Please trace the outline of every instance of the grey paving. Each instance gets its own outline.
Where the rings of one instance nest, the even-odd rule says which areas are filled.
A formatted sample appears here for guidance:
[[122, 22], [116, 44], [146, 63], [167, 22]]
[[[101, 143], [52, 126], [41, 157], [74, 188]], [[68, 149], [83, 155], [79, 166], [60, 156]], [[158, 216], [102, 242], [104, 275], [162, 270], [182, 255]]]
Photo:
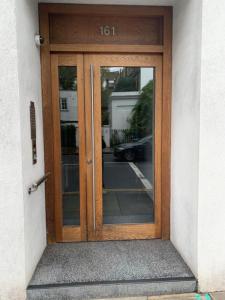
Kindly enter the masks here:
[[30, 285], [62, 284], [79, 283], [113, 282], [143, 280], [173, 279], [179, 278], [188, 279], [193, 278], [193, 275], [173, 246], [170, 241], [154, 240], [118, 241], [73, 243], [55, 244], [49, 245], [46, 249], [39, 263], [31, 281]]
[[154, 223], [154, 209], [153, 202], [150, 196], [145, 192], [125, 191], [121, 192], [109, 191], [103, 195], [103, 210], [104, 224], [111, 224], [134, 223]]
[[[199, 295], [200, 297], [201, 295], [194, 293], [186, 293], [184, 294], [178, 294], [159, 296], [152, 296], [148, 297], [148, 299], [146, 300], [194, 300], [199, 299]], [[204, 299], [205, 298], [200, 298], [202, 299]], [[119, 300], [118, 298], [117, 300]]]
[[80, 203], [79, 194], [74, 194], [66, 195], [68, 194], [63, 194], [63, 224], [66, 225], [80, 225]]
[[143, 174], [147, 180], [148, 179], [152, 184], [154, 181], [154, 168], [153, 168], [154, 166], [152, 162], [146, 161], [138, 161], [136, 162], [135, 163], [135, 164]]
[[147, 298], [149, 297], [145, 296], [141, 297], [143, 296], [138, 297], [140, 296], [136, 297], [129, 297], [115, 298], [111, 298], [97, 299], [98, 300], [107, 300], [105, 299], [110, 300], [148, 300]]
[[[104, 214], [104, 224], [137, 223], [154, 223], [154, 217], [153, 196], [146, 192], [143, 184], [140, 179], [130, 166], [128, 162], [117, 162], [113, 161], [104, 163], [104, 188], [109, 189], [103, 193], [104, 206], [103, 204]], [[64, 155], [63, 158], [64, 163], [62, 169], [63, 174], [62, 178], [63, 194], [63, 221], [64, 225], [80, 225], [79, 173], [79, 167], [78, 160], [76, 163], [74, 157], [73, 161], [71, 155], [68, 156]], [[144, 162], [140, 162], [136, 164], [140, 169], [144, 169], [145, 174], [149, 176], [152, 171], [151, 164]], [[117, 189], [122, 189], [122, 191], [117, 191]]]
[[143, 186], [140, 180], [136, 175], [127, 162], [113, 162], [111, 163], [105, 163], [104, 166], [104, 182], [105, 188], [114, 189], [114, 188], [119, 189], [117, 188], [129, 189], [142, 188]]

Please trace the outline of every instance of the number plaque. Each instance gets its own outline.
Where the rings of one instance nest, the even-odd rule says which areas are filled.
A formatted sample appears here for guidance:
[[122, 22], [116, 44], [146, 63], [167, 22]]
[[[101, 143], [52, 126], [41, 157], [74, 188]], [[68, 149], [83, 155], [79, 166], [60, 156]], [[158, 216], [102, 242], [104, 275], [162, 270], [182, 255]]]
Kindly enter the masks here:
[[101, 16], [95, 15], [91, 16], [71, 14], [55, 14], [53, 13], [49, 15], [50, 21], [49, 27], [50, 29], [50, 44], [95, 44], [134, 45], [162, 45], [163, 31], [163, 20], [161, 17], [147, 16], [146, 17], [136, 16]]
[[115, 36], [115, 28], [114, 26], [104, 25], [105, 26], [100, 26], [100, 32], [102, 36]]

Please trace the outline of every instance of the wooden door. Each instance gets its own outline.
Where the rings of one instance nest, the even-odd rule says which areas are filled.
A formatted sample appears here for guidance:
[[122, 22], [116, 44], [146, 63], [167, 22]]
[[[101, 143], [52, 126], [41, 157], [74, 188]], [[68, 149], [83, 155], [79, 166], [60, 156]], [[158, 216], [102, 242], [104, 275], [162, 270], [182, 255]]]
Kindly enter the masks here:
[[160, 238], [161, 234], [161, 139], [162, 107], [162, 59], [160, 55], [104, 54], [89, 54], [84, 56], [85, 90], [85, 112], [87, 168], [87, 223], [89, 240], [114, 240]]
[[55, 207], [56, 242], [69, 241], [79, 241], [87, 239], [86, 224], [86, 160], [84, 110], [84, 87], [83, 64], [83, 54], [78, 54], [72, 55], [52, 54], [51, 59], [52, 102], [53, 122], [53, 133], [49, 131], [49, 135], [53, 134], [54, 147], [54, 183], [55, 197], [54, 201]]
[[54, 152], [55, 208], [56, 238], [57, 242], [68, 241], [139, 239], [161, 238], [161, 134], [162, 112], [162, 60], [160, 55], [104, 54], [52, 54], [51, 59], [53, 128]]

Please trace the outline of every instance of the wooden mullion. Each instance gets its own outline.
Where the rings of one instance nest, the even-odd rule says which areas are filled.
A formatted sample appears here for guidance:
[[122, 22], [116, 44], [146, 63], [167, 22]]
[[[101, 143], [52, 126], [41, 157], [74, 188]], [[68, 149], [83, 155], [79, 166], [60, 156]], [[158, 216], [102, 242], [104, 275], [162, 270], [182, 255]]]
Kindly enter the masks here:
[[162, 239], [170, 239], [170, 210], [171, 176], [171, 170], [170, 166], [171, 160], [171, 108], [172, 86], [172, 9], [173, 8], [169, 7], [164, 17], [164, 39], [163, 37], [165, 50], [163, 54], [163, 93], [162, 132], [162, 191]]

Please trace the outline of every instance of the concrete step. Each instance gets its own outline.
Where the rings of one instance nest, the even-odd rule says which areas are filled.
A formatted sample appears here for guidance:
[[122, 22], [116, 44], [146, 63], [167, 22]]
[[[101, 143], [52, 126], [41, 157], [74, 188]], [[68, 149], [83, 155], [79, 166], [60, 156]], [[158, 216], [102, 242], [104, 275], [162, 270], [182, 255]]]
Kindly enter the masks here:
[[61, 299], [88, 299], [139, 296], [150, 296], [164, 294], [173, 294], [190, 293], [196, 291], [196, 281], [193, 275], [173, 246], [170, 241], [152, 240], [146, 240], [142, 241], [123, 241], [79, 243], [59, 244], [49, 245], [44, 253], [27, 290], [27, 296], [28, 300]]
[[34, 287], [30, 286], [27, 291], [27, 295], [29, 300], [60, 299], [72, 299], [76, 300], [81, 299], [93, 299], [101, 297], [108, 298], [114, 297], [143, 296], [147, 296], [165, 294], [188, 293], [193, 292], [196, 288], [196, 283], [195, 279], [189, 280], [163, 280], [159, 281], [131, 282], [127, 283], [123, 282], [111, 283], [96, 283], [89, 284], [85, 283], [81, 285], [75, 284], [66, 285]]

